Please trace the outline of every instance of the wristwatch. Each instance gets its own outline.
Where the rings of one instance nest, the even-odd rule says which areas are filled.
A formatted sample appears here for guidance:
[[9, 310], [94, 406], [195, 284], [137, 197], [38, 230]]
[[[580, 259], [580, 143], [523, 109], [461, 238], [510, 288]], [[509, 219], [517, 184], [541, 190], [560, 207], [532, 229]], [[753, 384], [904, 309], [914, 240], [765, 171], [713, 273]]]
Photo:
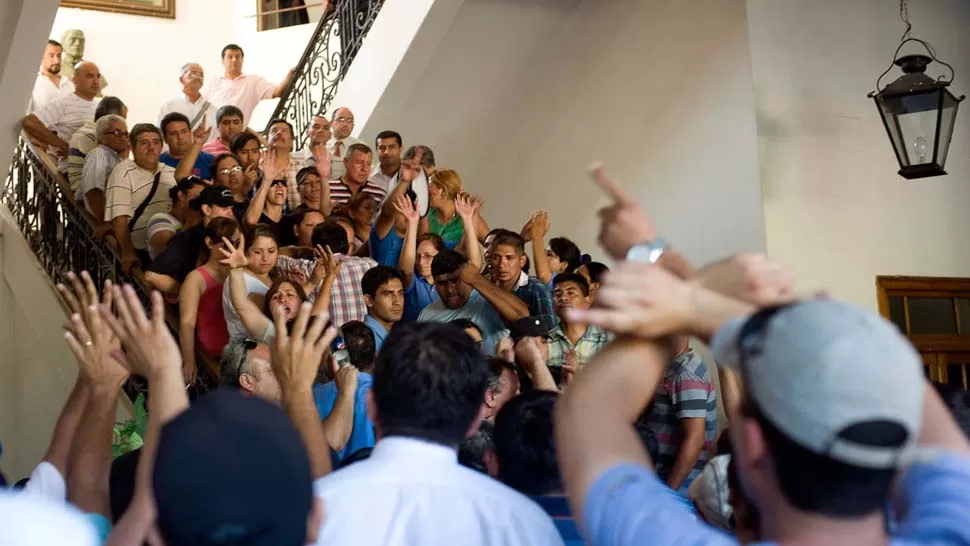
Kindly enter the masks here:
[[662, 238], [658, 236], [651, 240], [646, 242], [633, 245], [628, 251], [626, 255], [626, 260], [632, 262], [650, 264], [656, 263], [662, 256], [667, 246], [667, 242]]

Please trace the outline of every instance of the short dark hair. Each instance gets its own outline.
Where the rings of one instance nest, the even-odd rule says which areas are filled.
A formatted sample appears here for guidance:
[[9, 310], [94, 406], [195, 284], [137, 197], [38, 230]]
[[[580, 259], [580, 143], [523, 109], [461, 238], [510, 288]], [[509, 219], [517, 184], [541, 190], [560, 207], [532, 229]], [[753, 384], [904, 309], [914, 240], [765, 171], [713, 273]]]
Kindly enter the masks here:
[[585, 265], [589, 274], [591, 282], [601, 282], [603, 275], [609, 271], [609, 267], [600, 262], [587, 262]]
[[328, 247], [333, 254], [345, 254], [349, 252], [349, 244], [347, 238], [347, 233], [345, 229], [338, 225], [324, 223], [316, 226], [313, 231], [311, 237], [311, 241], [314, 246]]
[[499, 245], [511, 246], [519, 255], [525, 254], [525, 242], [522, 236], [513, 232], [505, 230], [496, 234], [492, 242], [491, 247], [492, 250]]
[[496, 457], [498, 461], [500, 481], [524, 494], [536, 496], [557, 492], [563, 488], [554, 442], [554, 412], [559, 393], [540, 390], [533, 390], [516, 396], [502, 407], [495, 418], [494, 443]]
[[500, 390], [502, 377], [505, 371], [510, 371], [517, 375], [515, 365], [499, 357], [488, 357], [486, 361], [488, 374], [486, 392], [495, 392]]
[[299, 226], [304, 220], [306, 216], [312, 213], [320, 214], [322, 216], [326, 219], [326, 216], [321, 210], [313, 208], [300, 208], [291, 214], [292, 222], [294, 226]]
[[[844, 519], [867, 515], [883, 509], [896, 473], [896, 469], [871, 469], [841, 462], [810, 450], [790, 438], [773, 424], [749, 397], [742, 404], [742, 413], [745, 417], [755, 419], [759, 425], [773, 460], [774, 473], [781, 492], [787, 501], [800, 510], [815, 514]], [[871, 442], [878, 435], [879, 444], [887, 446], [891, 443], [900, 445], [905, 441], [906, 430], [897, 423], [880, 422], [854, 425], [841, 433], [864, 433]]]
[[416, 247], [420, 245], [421, 243], [426, 241], [430, 242], [435, 249], [439, 252], [446, 249], [445, 243], [442, 237], [438, 234], [429, 232], [418, 236], [416, 243]]
[[95, 121], [107, 115], [116, 115], [121, 116], [123, 111], [126, 107], [119, 97], [112, 96], [107, 96], [102, 98], [95, 111]]
[[355, 320], [346, 323], [339, 328], [350, 358], [350, 363], [360, 371], [369, 372], [373, 369], [377, 351], [374, 333], [363, 321]]
[[138, 137], [146, 133], [155, 133], [162, 139], [162, 134], [158, 127], [150, 123], [137, 123], [131, 130], [129, 134], [129, 141], [132, 148], [136, 147]]
[[316, 167], [312, 166], [308, 166], [300, 169], [295, 176], [298, 186], [302, 186], [306, 177], [312, 175], [317, 175], [319, 178], [319, 173]]
[[396, 268], [383, 265], [378, 265], [368, 270], [363, 276], [361, 282], [362, 293], [373, 298], [377, 293], [381, 286], [385, 285], [393, 279], [397, 279], [401, 281], [403, 286], [404, 278], [402, 273]]
[[582, 276], [576, 273], [563, 272], [556, 275], [553, 279], [553, 290], [558, 285], [570, 282], [575, 283], [580, 289], [584, 296], [589, 296], [590, 292], [590, 287], [588, 281]]
[[242, 165], [240, 158], [234, 153], [222, 153], [213, 157], [210, 163], [210, 171], [213, 181], [216, 178], [218, 165], [227, 158], [231, 158], [235, 159], [238, 164]]
[[191, 124], [189, 118], [180, 112], [171, 112], [163, 117], [161, 121], [160, 126], [163, 136], [167, 136], [168, 125], [175, 122], [183, 122], [191, 131]]
[[348, 147], [345, 157], [349, 157], [355, 152], [360, 152], [368, 154], [374, 154], [370, 147], [365, 144], [361, 143], [354, 143]]
[[204, 181], [196, 176], [188, 176], [179, 180], [176, 185], [171, 187], [169, 190], [169, 195], [173, 205], [174, 206], [178, 199], [179, 193], [186, 193], [198, 186], [203, 186], [207, 185]]
[[63, 49], [63, 47], [61, 43], [53, 39], [49, 39], [47, 43], [49, 44], [47, 45], [53, 45]]
[[408, 148], [405, 152], [402, 157], [403, 160], [409, 160], [414, 158], [419, 150], [422, 152], [421, 165], [426, 168], [432, 168], [436, 167], [436, 163], [433, 151], [428, 146], [422, 145], [416, 145]]
[[484, 336], [482, 329], [476, 323], [470, 319], [466, 318], [459, 318], [451, 321], [449, 323], [458, 327], [463, 330], [474, 329], [479, 332], [480, 335]]
[[433, 277], [438, 277], [444, 275], [450, 275], [459, 271], [467, 262], [467, 258], [458, 252], [450, 249], [443, 249], [437, 254], [432, 261], [431, 269]]
[[230, 43], [223, 48], [221, 54], [221, 58], [224, 59], [228, 51], [235, 50], [239, 51], [241, 56], [245, 55], [243, 50], [238, 44]]
[[243, 131], [233, 137], [230, 143], [230, 149], [232, 153], [237, 154], [249, 142], [253, 140], [259, 142], [258, 137], [249, 131]]
[[285, 124], [288, 128], [290, 132], [291, 137], [295, 138], [295, 134], [293, 125], [288, 121], [284, 119], [280, 118], [275, 118], [270, 120], [266, 127], [267, 127], [266, 134], [267, 132], [267, 137], [273, 125], [280, 124]]
[[581, 265], [581, 261], [582, 255], [578, 246], [569, 239], [561, 237], [556, 237], [549, 240], [549, 247], [552, 251], [561, 261], [566, 263], [566, 272], [572, 272]]
[[235, 116], [240, 118], [240, 120], [244, 120], [245, 118], [241, 110], [237, 107], [233, 105], [224, 105], [218, 109], [216, 113], [216, 117], [217, 125], [227, 116]]
[[305, 302], [307, 298], [306, 294], [302, 286], [297, 282], [284, 278], [275, 280], [265, 294], [264, 305], [264, 312], [267, 317], [272, 317], [271, 308], [273, 296], [280, 290], [283, 284], [288, 284], [293, 287], [301, 302]]
[[458, 451], [458, 460], [459, 464], [476, 471], [487, 474], [487, 469], [484, 460], [484, 456], [487, 451], [493, 449], [494, 445], [493, 436], [494, 424], [490, 421], [483, 420], [480, 424], [478, 430], [471, 436], [463, 440], [459, 446]]
[[379, 132], [375, 139], [375, 148], [379, 145], [379, 141], [383, 139], [388, 139], [393, 138], [397, 140], [398, 146], [403, 146], [402, 138], [400, 134], [394, 131], [390, 130], [386, 130]]
[[489, 237], [493, 237], [493, 241], [492, 244], [494, 244], [494, 238], [502, 234], [510, 234], [514, 235], [515, 233], [505, 228], [498, 227], [500, 228], [493, 228], [486, 234], [485, 239], [488, 239]]
[[478, 415], [485, 394], [487, 374], [484, 355], [476, 343], [455, 326], [444, 323], [400, 323], [392, 329], [377, 357], [373, 379], [372, 394], [378, 415], [379, 426], [384, 436], [404, 435], [455, 447], [463, 440]]

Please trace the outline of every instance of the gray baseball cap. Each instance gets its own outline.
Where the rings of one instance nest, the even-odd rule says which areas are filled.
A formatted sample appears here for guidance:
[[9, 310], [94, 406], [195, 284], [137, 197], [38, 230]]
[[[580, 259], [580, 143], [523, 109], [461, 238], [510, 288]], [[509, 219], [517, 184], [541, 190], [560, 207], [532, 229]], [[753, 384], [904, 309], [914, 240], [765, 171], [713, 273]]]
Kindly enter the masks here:
[[[738, 371], [745, 391], [766, 418], [791, 440], [814, 452], [844, 463], [872, 469], [887, 469], [907, 464], [921, 425], [925, 382], [920, 356], [905, 337], [889, 322], [860, 308], [829, 300], [812, 300], [797, 303], [780, 309], [764, 322], [762, 333], [750, 335], [756, 340], [742, 339], [751, 328], [746, 319], [731, 320], [719, 330], [711, 342], [715, 360]], [[899, 424], [908, 434], [903, 445], [886, 446], [866, 443], [843, 433], [851, 427], [872, 422], [885, 422]]]

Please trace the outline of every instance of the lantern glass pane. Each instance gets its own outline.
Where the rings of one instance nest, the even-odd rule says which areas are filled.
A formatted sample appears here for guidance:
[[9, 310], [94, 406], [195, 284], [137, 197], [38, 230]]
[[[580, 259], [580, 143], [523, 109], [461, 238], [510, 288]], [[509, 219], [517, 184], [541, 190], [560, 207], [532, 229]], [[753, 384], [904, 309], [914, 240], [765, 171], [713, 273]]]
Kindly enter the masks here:
[[[896, 121], [898, 125], [904, 154], [905, 165], [916, 165], [933, 163], [936, 139], [936, 130], [938, 119], [939, 93], [927, 93], [918, 95], [899, 97], [896, 103], [901, 107], [897, 111]], [[934, 103], [932, 108], [928, 108], [929, 103]]]
[[959, 103], [949, 91], [944, 91], [943, 96], [943, 107], [940, 113], [940, 129], [938, 166], [945, 166], [949, 146], [954, 126]]
[[882, 99], [877, 101], [893, 146], [895, 148], [901, 167], [909, 164], [902, 135], [894, 111], [897, 107], [896, 102], [898, 98]]

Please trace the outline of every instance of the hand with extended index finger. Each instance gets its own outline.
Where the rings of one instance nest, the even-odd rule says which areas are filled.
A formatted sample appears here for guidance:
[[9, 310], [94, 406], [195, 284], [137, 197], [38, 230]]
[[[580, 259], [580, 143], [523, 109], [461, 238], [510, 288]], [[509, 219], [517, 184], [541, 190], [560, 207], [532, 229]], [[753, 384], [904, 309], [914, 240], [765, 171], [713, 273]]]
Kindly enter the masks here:
[[651, 220], [642, 210], [638, 204], [627, 196], [612, 179], [607, 176], [602, 166], [597, 163], [591, 170], [590, 174], [596, 184], [613, 200], [613, 204], [600, 210], [599, 215], [601, 222], [599, 242], [611, 257], [617, 260], [624, 259], [630, 248], [637, 244], [647, 242], [657, 237], [657, 231]]

